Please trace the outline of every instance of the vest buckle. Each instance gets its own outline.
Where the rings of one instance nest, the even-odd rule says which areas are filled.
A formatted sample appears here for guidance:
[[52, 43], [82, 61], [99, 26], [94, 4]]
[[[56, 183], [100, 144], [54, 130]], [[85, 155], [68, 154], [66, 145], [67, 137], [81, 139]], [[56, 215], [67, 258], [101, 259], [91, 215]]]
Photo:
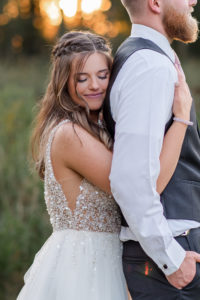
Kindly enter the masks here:
[[182, 236], [187, 236], [190, 232], [190, 230], [188, 230], [184, 231], [181, 235]]

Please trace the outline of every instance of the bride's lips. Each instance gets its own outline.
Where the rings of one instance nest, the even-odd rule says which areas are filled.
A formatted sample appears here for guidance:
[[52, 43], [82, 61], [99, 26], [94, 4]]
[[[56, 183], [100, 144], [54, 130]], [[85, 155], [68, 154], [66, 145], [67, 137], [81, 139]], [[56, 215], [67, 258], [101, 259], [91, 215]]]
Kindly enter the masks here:
[[103, 92], [99, 93], [96, 93], [83, 95], [85, 96], [85, 97], [93, 99], [97, 99], [103, 95]]

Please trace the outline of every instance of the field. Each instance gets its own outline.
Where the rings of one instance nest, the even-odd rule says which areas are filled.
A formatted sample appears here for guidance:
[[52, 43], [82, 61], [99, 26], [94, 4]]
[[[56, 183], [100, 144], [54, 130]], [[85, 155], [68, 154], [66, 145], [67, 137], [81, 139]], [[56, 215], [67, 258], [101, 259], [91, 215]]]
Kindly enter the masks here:
[[[48, 72], [49, 66], [45, 59], [37, 58], [25, 58], [14, 61], [5, 61], [1, 60], [0, 65], [0, 299], [9, 300], [15, 299], [17, 294], [23, 283], [23, 275], [25, 271], [31, 263], [35, 254], [49, 235], [51, 231], [45, 206], [43, 196], [43, 186], [30, 165], [30, 157], [28, 153], [29, 145], [29, 139], [31, 131], [32, 123], [35, 111], [34, 107], [43, 94], [48, 80]], [[200, 119], [200, 87], [199, 83], [200, 73], [200, 61], [193, 60], [189, 60], [184, 66], [185, 71], [195, 99], [198, 111], [198, 116]]]
[[34, 256], [50, 232], [50, 228], [43, 200], [43, 190], [42, 185], [31, 166], [28, 152], [29, 146], [29, 140], [34, 112], [34, 107], [37, 101], [43, 94], [48, 72], [48, 64], [41, 60], [36, 59], [26, 60], [14, 62], [1, 62], [0, 67], [0, 163], [0, 257], [0, 299], [9, 300], [16, 298], [16, 294], [23, 283], [22, 278], [24, 272], [31, 263]]

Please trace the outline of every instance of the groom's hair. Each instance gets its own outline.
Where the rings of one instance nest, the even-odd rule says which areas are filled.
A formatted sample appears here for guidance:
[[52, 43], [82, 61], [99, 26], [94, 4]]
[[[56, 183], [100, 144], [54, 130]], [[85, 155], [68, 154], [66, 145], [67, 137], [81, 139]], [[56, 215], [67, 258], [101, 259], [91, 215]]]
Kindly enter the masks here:
[[133, 16], [133, 17], [136, 16], [141, 15], [144, 10], [144, 5], [146, 1], [147, 0], [121, 0], [121, 1], [123, 5], [126, 9], [130, 17]]

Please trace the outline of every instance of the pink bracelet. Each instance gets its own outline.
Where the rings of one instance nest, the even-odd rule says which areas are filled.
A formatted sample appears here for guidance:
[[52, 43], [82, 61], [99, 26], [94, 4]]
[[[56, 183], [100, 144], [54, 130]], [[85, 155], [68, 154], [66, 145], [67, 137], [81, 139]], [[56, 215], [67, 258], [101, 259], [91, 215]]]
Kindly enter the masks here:
[[175, 117], [174, 116], [173, 120], [184, 124], [189, 126], [193, 126], [193, 122], [185, 120]]

